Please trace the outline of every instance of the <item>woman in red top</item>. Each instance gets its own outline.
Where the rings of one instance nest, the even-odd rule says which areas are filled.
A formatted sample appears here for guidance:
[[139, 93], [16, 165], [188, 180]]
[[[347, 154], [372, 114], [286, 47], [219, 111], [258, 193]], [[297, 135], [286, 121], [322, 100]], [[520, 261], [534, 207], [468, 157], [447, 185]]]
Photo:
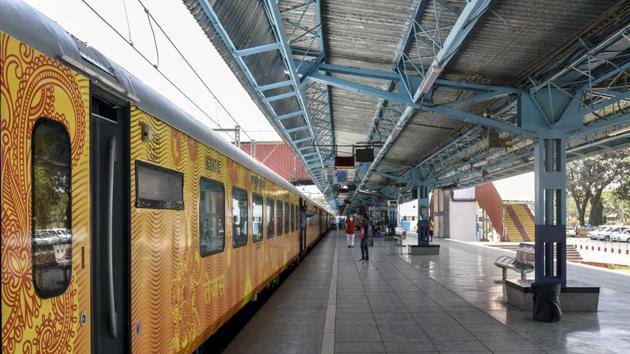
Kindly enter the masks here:
[[345, 228], [347, 243], [347, 247], [352, 247], [354, 246], [355, 228], [355, 222], [351, 217], [347, 217], [345, 222], [346, 226]]

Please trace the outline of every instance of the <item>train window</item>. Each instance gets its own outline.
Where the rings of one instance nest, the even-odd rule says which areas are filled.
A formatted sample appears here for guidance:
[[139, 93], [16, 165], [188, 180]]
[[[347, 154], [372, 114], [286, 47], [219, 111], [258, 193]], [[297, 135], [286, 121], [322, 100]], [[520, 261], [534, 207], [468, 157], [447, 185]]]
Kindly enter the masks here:
[[285, 222], [284, 226], [285, 230], [284, 229], [285, 233], [289, 233], [290, 229], [290, 210], [289, 203], [285, 203]]
[[232, 215], [233, 221], [232, 225], [233, 247], [236, 248], [247, 244], [248, 228], [248, 207], [247, 192], [241, 188], [233, 187], [232, 192]]
[[295, 230], [295, 205], [293, 204], [291, 204], [291, 214], [290, 218], [291, 220], [291, 224], [290, 228], [293, 233]]
[[225, 197], [224, 184], [202, 177], [200, 180], [199, 221], [200, 243], [200, 250], [201, 256], [206, 256], [223, 251], [225, 242]]
[[136, 207], [142, 208], [161, 209], [169, 209], [180, 210], [184, 209], [183, 194], [183, 174], [177, 171], [172, 170], [140, 161], [136, 161]]
[[46, 119], [41, 119], [35, 125], [32, 135], [32, 276], [35, 291], [42, 298], [50, 298], [64, 293], [68, 286], [71, 278], [72, 258], [71, 201], [71, 145], [69, 136], [64, 126], [57, 122]]
[[273, 199], [267, 198], [266, 201], [266, 213], [265, 217], [267, 224], [267, 238], [273, 238], [274, 236], [274, 203]]
[[253, 235], [253, 241], [258, 242], [263, 240], [263, 199], [261, 195], [257, 194], [253, 194], [253, 212], [252, 219], [253, 223], [252, 227]]
[[278, 236], [282, 235], [283, 229], [283, 224], [282, 220], [283, 214], [283, 202], [278, 200], [277, 203], [276, 217], [277, 229]]

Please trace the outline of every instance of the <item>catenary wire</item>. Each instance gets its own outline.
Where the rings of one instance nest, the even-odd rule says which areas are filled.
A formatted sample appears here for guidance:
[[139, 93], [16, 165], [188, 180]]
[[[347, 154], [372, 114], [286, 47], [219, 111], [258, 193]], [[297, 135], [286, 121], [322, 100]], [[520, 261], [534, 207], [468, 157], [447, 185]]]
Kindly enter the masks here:
[[116, 28], [85, 0], [81, 0], [85, 5], [124, 41], [133, 48], [134, 51], [140, 56], [149, 64], [166, 80], [175, 88], [191, 103], [205, 115], [215, 124], [220, 127], [221, 127], [217, 122], [196, 103], [178, 86], [165, 74], [158, 68], [141, 52], [120, 33]]
[[[237, 125], [242, 126], [233, 116], [229, 111], [217, 97], [207, 84], [205, 81], [184, 55], [179, 48], [170, 37], [144, 4], [141, 0], [137, 0], [139, 4], [143, 7], [144, 11], [148, 14], [159, 29], [189, 68], [196, 76], [202, 84], [212, 96], [219, 105], [228, 115], [233, 121]], [[253, 140], [246, 131], [242, 129], [245, 135], [251, 140]]]
[[[223, 128], [219, 123], [219, 122], [214, 119], [174, 82], [147, 57], [129, 40], [105, 18], [88, 2], [85, 0], [81, 0], [86, 6], [91, 11], [113, 31], [125, 42], [146, 62], [150, 65], [172, 86], [187, 100], [212, 122], [219, 128]], [[210, 91], [212, 95], [219, 104], [237, 125], [238, 123], [217, 97]], [[209, 91], [210, 89], [200, 77], [196, 70], [195, 73]], [[160, 25], [153, 19], [160, 30], [166, 35]], [[251, 140], [252, 140], [245, 130], [242, 130], [245, 135]], [[182, 58], [183, 55], [179, 49], [176, 49]], [[190, 68], [193, 69], [189, 62], [185, 60]], [[148, 16], [152, 17], [146, 9]], [[169, 41], [174, 45], [172, 41], [167, 37]]]

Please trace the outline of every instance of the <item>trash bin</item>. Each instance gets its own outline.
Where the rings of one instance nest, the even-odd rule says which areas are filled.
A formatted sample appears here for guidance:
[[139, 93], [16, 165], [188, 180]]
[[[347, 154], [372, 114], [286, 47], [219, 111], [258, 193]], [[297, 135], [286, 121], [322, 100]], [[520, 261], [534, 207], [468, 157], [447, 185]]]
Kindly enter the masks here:
[[533, 301], [533, 319], [537, 321], [554, 322], [559, 321], [563, 315], [560, 306], [560, 300], [561, 284], [540, 284], [532, 283]]

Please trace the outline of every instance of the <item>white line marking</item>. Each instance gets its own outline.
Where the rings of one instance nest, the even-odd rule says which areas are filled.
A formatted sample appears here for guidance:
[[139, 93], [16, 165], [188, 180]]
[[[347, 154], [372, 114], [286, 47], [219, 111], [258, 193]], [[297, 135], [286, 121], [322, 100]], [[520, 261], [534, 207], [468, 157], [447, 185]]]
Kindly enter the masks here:
[[321, 354], [334, 354], [335, 350], [335, 331], [336, 309], [337, 277], [338, 279], [338, 243], [339, 235], [338, 230], [335, 233], [335, 247], [332, 271], [330, 283], [329, 293], [326, 316]]

